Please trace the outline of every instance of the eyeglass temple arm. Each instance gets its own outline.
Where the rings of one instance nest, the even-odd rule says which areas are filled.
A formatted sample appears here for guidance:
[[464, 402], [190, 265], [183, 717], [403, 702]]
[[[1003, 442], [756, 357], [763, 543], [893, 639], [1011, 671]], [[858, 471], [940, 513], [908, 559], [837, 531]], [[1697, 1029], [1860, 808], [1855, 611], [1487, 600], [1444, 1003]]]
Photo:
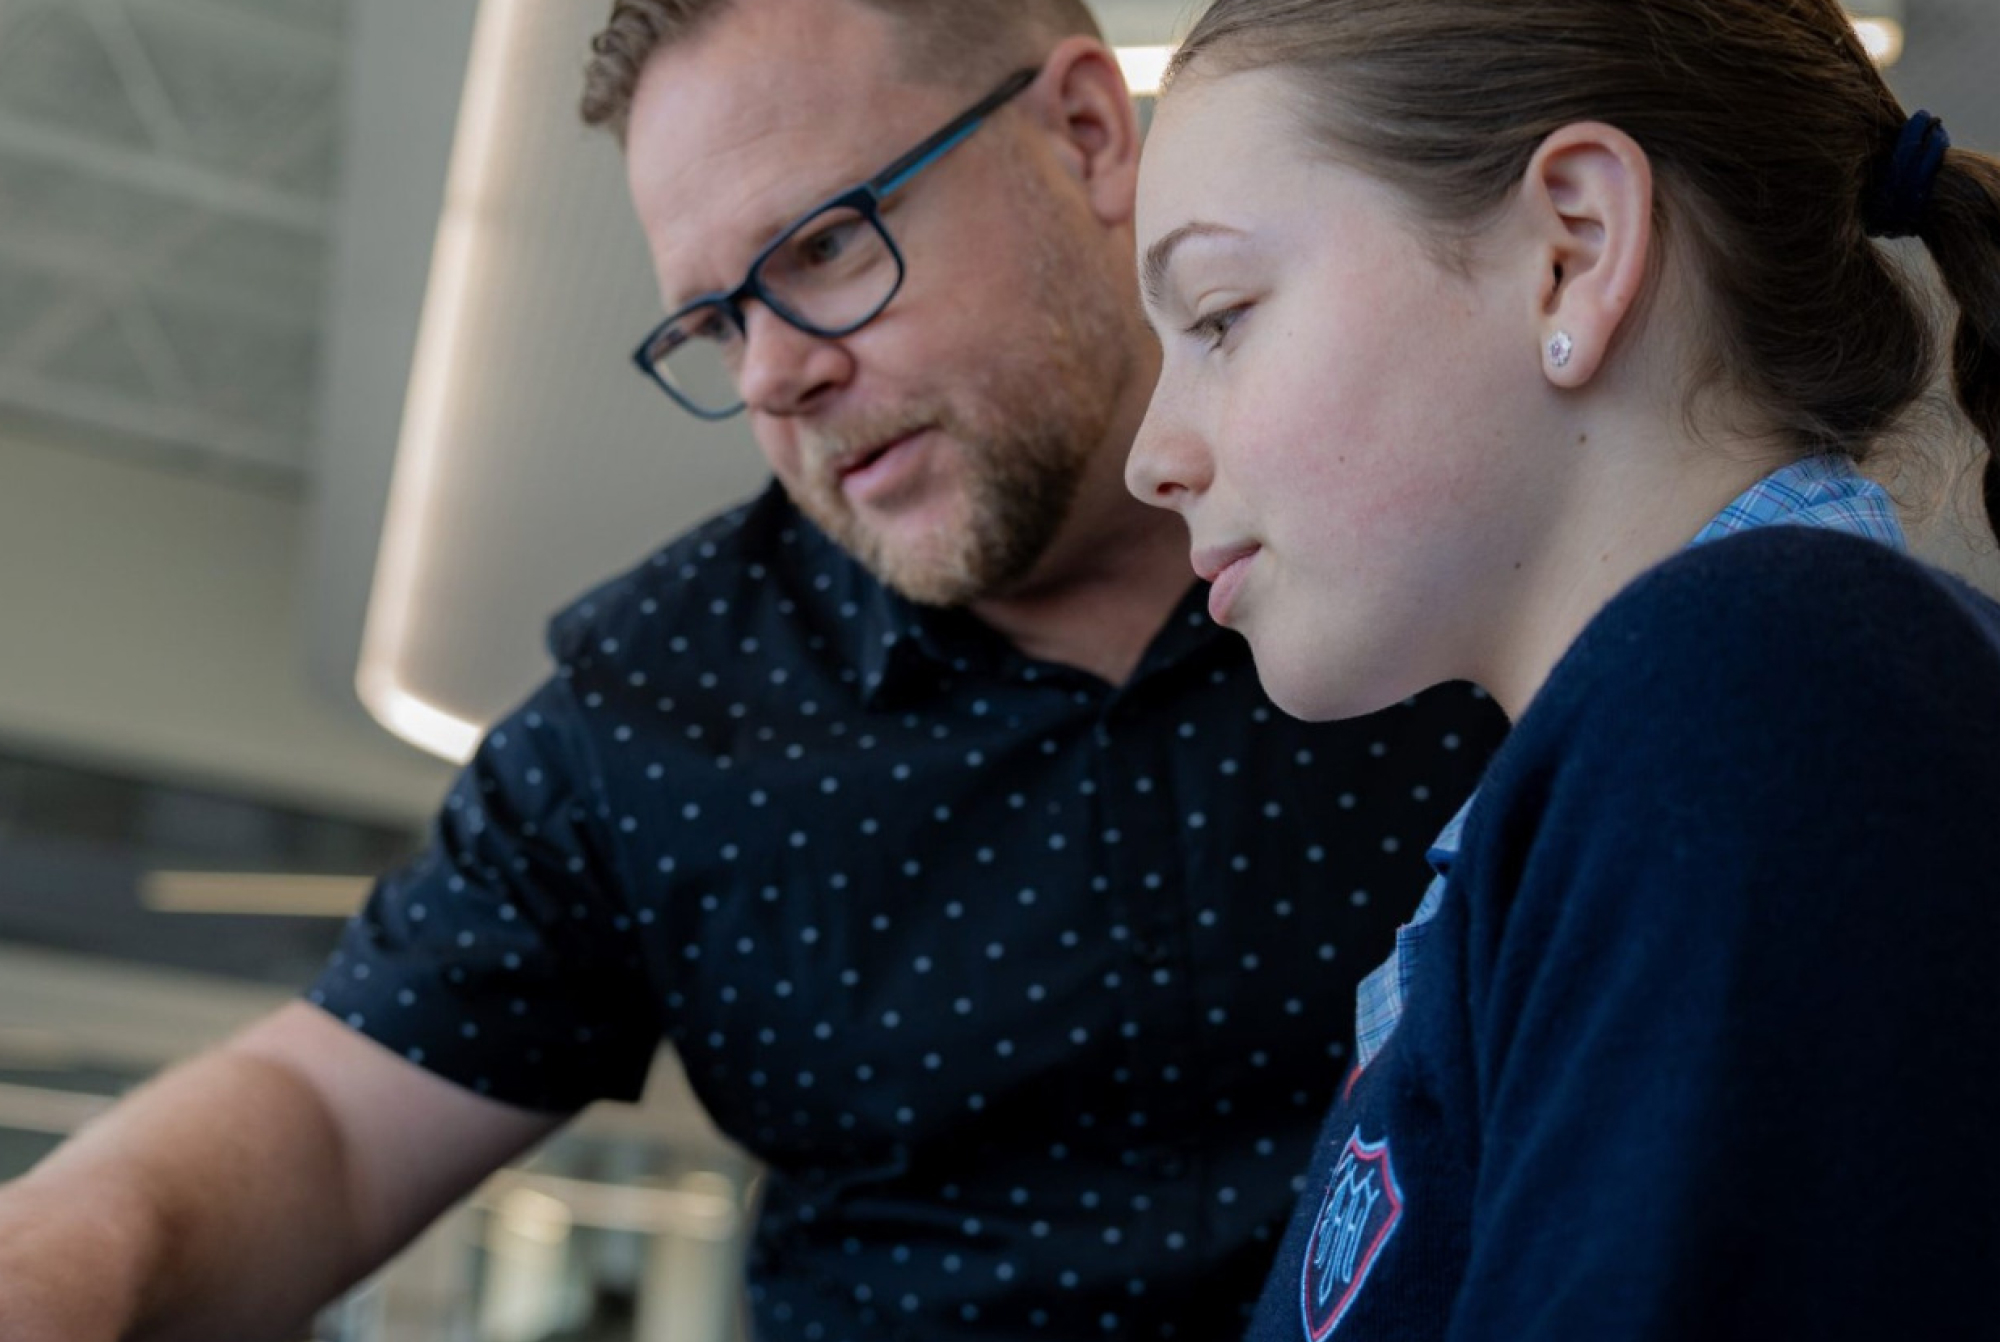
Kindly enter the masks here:
[[1028, 87], [1040, 74], [1039, 68], [1026, 68], [1016, 72], [996, 89], [934, 135], [891, 164], [867, 184], [878, 197], [886, 196], [967, 138], [985, 117]]

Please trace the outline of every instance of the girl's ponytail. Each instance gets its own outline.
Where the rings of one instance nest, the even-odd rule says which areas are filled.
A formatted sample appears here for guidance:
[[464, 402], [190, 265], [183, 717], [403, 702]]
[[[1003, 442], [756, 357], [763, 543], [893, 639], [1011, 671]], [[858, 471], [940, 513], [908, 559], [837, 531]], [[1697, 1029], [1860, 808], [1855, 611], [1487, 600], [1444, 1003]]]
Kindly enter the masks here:
[[1952, 345], [1953, 382], [1960, 406], [1985, 443], [1988, 454], [1983, 477], [1983, 496], [1989, 526], [2000, 536], [2000, 159], [1954, 148], [1946, 153], [1917, 233], [1926, 244], [1960, 316]]

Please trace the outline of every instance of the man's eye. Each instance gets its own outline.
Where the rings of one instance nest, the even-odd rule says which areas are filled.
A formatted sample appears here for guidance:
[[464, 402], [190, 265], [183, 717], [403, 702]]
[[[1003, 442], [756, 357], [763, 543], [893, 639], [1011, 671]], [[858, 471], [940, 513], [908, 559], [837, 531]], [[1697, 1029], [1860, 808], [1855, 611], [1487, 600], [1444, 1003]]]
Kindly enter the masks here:
[[850, 248], [859, 221], [848, 221], [829, 226], [798, 240], [795, 249], [798, 259], [807, 266], [824, 266], [837, 261]]
[[1200, 340], [1211, 349], [1219, 347], [1241, 317], [1247, 313], [1250, 304], [1241, 304], [1212, 312], [1196, 318], [1186, 329], [1188, 334]]
[[669, 335], [668, 340], [671, 347], [677, 347], [696, 342], [722, 342], [728, 339], [728, 325], [719, 312], [708, 310], [697, 314], [692, 314], [677, 325]]

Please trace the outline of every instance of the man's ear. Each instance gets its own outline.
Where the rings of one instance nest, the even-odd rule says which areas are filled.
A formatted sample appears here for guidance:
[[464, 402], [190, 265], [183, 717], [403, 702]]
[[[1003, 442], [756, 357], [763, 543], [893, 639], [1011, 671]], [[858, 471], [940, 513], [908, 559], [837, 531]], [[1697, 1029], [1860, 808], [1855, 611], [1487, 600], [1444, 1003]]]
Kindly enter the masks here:
[[1549, 136], [1537, 150], [1524, 176], [1520, 200], [1539, 255], [1543, 278], [1535, 319], [1541, 335], [1544, 374], [1558, 387], [1581, 387], [1595, 377], [1643, 293], [1653, 257], [1653, 177], [1649, 157], [1632, 137], [1605, 123], [1585, 122], [1568, 125]]
[[1114, 54], [1101, 41], [1074, 35], [1059, 42], [1045, 60], [1039, 88], [1030, 97], [1045, 131], [1053, 137], [1060, 163], [1079, 181], [1093, 210], [1106, 225], [1126, 224], [1132, 218], [1141, 138], [1134, 103]]

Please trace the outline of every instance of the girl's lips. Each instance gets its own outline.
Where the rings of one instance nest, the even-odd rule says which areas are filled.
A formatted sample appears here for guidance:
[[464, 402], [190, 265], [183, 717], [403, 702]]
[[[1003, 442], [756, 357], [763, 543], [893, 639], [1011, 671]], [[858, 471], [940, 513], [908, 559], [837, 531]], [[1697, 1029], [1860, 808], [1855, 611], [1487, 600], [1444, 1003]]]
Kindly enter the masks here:
[[1247, 576], [1251, 564], [1262, 547], [1247, 545], [1198, 552], [1194, 557], [1194, 566], [1198, 574], [1212, 584], [1207, 603], [1211, 617], [1217, 624], [1228, 625], [1227, 617]]

